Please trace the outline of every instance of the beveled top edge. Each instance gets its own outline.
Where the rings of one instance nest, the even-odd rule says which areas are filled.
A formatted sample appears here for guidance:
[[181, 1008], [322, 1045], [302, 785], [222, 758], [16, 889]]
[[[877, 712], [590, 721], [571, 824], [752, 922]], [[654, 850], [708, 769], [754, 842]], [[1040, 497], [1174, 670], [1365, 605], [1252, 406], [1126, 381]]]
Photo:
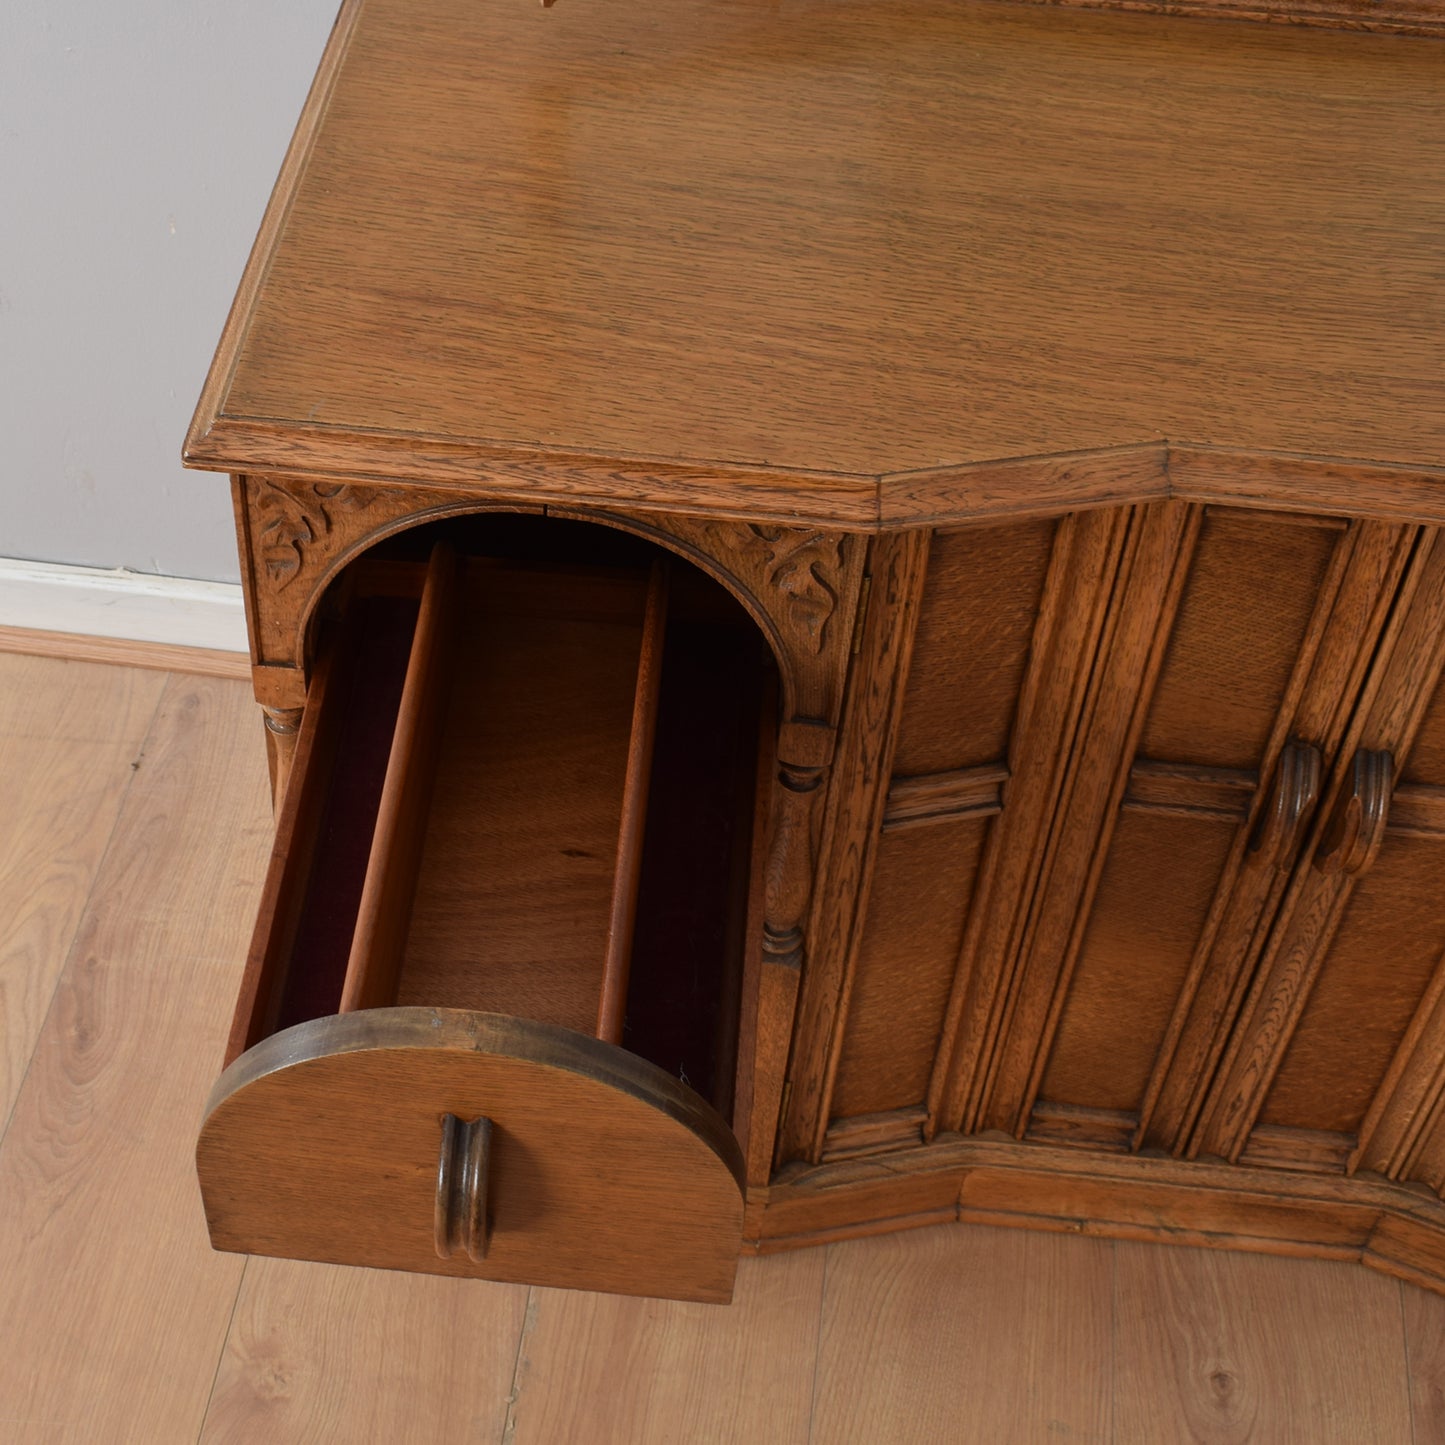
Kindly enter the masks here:
[[220, 414], [248, 328], [254, 304], [280, 235], [300, 175], [306, 164], [365, 0], [341, 0], [340, 7], [271, 193], [188, 428], [182, 458], [185, 465], [190, 451], [210, 432]]
[[376, 448], [352, 455], [351, 464], [324, 466], [289, 452], [255, 451], [223, 461], [189, 460], [189, 466], [371, 485], [427, 486], [501, 503], [597, 506], [824, 528], [867, 534], [906, 528], [944, 526], [1172, 498], [1445, 525], [1445, 467], [1363, 459], [1261, 452], [1153, 439], [1130, 445], [1037, 456], [1003, 458], [880, 476], [776, 473], [726, 466], [526, 452], [511, 460], [500, 453], [437, 444], [421, 459]]
[[330, 1056], [357, 1052], [425, 1050], [501, 1055], [583, 1076], [628, 1095], [673, 1119], [703, 1142], [725, 1165], [741, 1192], [745, 1186], [745, 1164], [736, 1136], [712, 1106], [660, 1067], [625, 1050], [553, 1024], [506, 1015], [444, 1008], [389, 1007], [321, 1017], [298, 1024], [265, 1038], [234, 1060], [217, 1079], [205, 1106], [205, 1121], [228, 1099], [263, 1077]]
[[1194, 18], [1282, 24], [1428, 37], [1445, 36], [1445, 5], [1439, 0], [1339, 0], [1272, 0], [1025, 0], [1025, 3], [1054, 4], [1085, 8], [1169, 14]]

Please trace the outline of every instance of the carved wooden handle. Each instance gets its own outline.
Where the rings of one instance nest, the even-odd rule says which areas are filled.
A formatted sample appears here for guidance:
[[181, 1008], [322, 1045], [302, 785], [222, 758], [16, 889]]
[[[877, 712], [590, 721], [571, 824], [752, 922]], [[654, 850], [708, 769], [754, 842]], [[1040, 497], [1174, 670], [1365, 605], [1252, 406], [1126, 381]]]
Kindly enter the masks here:
[[1361, 749], [1354, 754], [1349, 787], [1342, 792], [1325, 828], [1314, 862], [1324, 873], [1360, 874], [1372, 864], [1384, 837], [1389, 804], [1394, 785], [1394, 764], [1392, 755], [1386, 750], [1373, 751]]
[[442, 1119], [442, 1134], [437, 1176], [434, 1224], [436, 1253], [446, 1260], [462, 1249], [473, 1262], [480, 1262], [486, 1257], [488, 1229], [487, 1190], [492, 1124], [486, 1116], [467, 1122], [448, 1112]]
[[1277, 765], [1269, 804], [1258, 816], [1248, 849], [1282, 869], [1288, 866], [1301, 835], [1303, 823], [1319, 794], [1323, 759], [1318, 748], [1309, 743], [1289, 742], [1283, 749]]

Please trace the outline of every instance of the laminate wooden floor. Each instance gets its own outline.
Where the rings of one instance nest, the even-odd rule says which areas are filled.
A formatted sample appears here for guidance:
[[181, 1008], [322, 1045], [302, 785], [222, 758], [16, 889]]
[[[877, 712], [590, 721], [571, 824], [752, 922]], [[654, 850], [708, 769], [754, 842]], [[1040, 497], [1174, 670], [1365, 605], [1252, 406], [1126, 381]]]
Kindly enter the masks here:
[[723, 1309], [217, 1255], [208, 1249], [192, 1167], [193, 1136], [221, 1049], [271, 832], [261, 731], [244, 683], [0, 653], [0, 1440], [4, 1445], [347, 1442], [646, 1445], [652, 1442], [795, 1445], [1057, 1442], [1386, 1445], [1445, 1441], [1445, 1300], [1351, 1266], [949, 1225], [742, 1264], [736, 1305]]

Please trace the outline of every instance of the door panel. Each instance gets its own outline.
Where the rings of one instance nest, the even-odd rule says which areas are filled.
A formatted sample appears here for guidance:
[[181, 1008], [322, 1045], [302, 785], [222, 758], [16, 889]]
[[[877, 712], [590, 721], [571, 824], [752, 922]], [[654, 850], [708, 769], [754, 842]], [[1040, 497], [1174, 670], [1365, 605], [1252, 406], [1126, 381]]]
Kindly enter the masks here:
[[[1189, 1146], [1190, 1152], [1237, 1160], [1244, 1154], [1257, 1119], [1271, 1129], [1364, 1130], [1427, 991], [1445, 938], [1445, 905], [1431, 885], [1445, 859], [1445, 827], [1435, 839], [1434, 790], [1427, 784], [1395, 785], [1395, 759], [1415, 778], [1407, 763], [1428, 711], [1430, 726], [1423, 757], [1438, 757], [1439, 709], [1429, 707], [1445, 657], [1445, 545], [1432, 530], [1413, 537], [1413, 554], [1302, 854]], [[1404, 826], [1393, 838], [1388, 834], [1392, 813]]]
[[[1416, 541], [1416, 528], [1353, 522], [1343, 532], [1325, 533], [1323, 518], [1320, 535], [1333, 538], [1329, 567], [1319, 577], [1312, 613], [1297, 642], [1295, 667], [1281, 692], [1269, 744], [1252, 766], [1264, 786], [1257, 788], [1248, 820], [1239, 828], [1168, 1029], [1140, 1113], [1138, 1143], [1186, 1153], [1232, 1041], [1235, 1027], [1271, 935], [1272, 922], [1286, 899], [1298, 856], [1316, 827], [1325, 788], [1344, 747], [1357, 696], [1393, 615], [1393, 603]], [[1252, 650], [1258, 637], [1273, 635], [1271, 612], [1263, 605], [1240, 617], [1238, 650]], [[1251, 520], [1256, 527], [1273, 528], [1282, 542], [1301, 531], [1266, 515]], [[1268, 589], [1255, 595], [1265, 604], [1272, 595]], [[1227, 691], [1227, 675], [1218, 684]]]
[[933, 539], [894, 764], [895, 778], [936, 774], [1004, 760], [1057, 523], [1049, 520], [936, 533]]
[[[867, 814], [831, 800], [819, 898], [831, 919], [815, 919], [809, 966], [802, 983], [779, 1160], [838, 1152], [830, 1125], [852, 1138], [848, 1119], [911, 1106], [907, 1128], [914, 1139], [954, 972], [979, 858], [1009, 775], [1008, 742], [1050, 575], [1060, 573], [1058, 534], [1076, 531], [1067, 518], [940, 530], [905, 575], [874, 562], [873, 597], [860, 634], [836, 777], [857, 776], [869, 793]], [[818, 968], [820, 935], [833, 929], [833, 972]], [[852, 879], [855, 891], [843, 894], [830, 875]], [[872, 1143], [879, 1133], [870, 1123], [862, 1134]]]
[[1188, 582], [1140, 743], [1141, 757], [1212, 767], [1254, 769], [1266, 753], [1345, 523], [1326, 518], [1290, 518], [1210, 507], [1206, 512]]
[[[1438, 992], [1445, 941], [1445, 687], [1436, 682], [1445, 645], [1438, 634], [1445, 615], [1438, 591], [1445, 583], [1441, 541], [1427, 534], [1417, 552], [1414, 595], [1399, 621], [1398, 636], [1381, 660], [1369, 687], [1359, 727], [1361, 748], [1389, 752], [1398, 762], [1399, 784], [1392, 790], [1379, 851], [1354, 873], [1314, 865], [1301, 877], [1295, 909], [1282, 923], [1281, 952], [1294, 945], [1310, 919], [1312, 897], [1333, 884], [1339, 895], [1334, 933], [1321, 932], [1314, 957], [1292, 995], [1283, 976], [1269, 995], [1256, 1034], [1265, 1034], [1274, 1016], [1287, 1036], [1258, 1117], [1268, 1140], [1284, 1129], [1332, 1131], [1358, 1147], [1353, 1163], [1409, 1178], [1407, 1160], [1384, 1145], [1401, 1118], [1430, 1112], [1417, 1076], [1411, 1083], [1409, 1058], [1421, 1048], [1432, 992]], [[1252, 1133], [1241, 1155], [1245, 1162], [1272, 1162]], [[1322, 828], [1322, 850], [1328, 850], [1330, 829]], [[1376, 1146], [1368, 1140], [1384, 1120]]]
[[1207, 916], [1238, 825], [1212, 818], [1191, 818], [1130, 809], [1127, 804], [1116, 830], [1041, 1089], [1042, 1100], [1131, 1113], [1135, 1123], [1160, 1045]]
[[1355, 554], [1357, 541], [1344, 522], [1210, 507], [1205, 510], [1174, 623], [1151, 698], [1096, 896], [1077, 898], [1082, 940], [1036, 1100], [1028, 1100], [1032, 1131], [1058, 1139], [1058, 1121], [1069, 1112], [1106, 1113], [1135, 1132], [1158, 1090], [1158, 1065], [1180, 1034], [1180, 1003], [1196, 991], [1211, 953], [1223, 953], [1237, 969], [1253, 943], [1257, 923], [1280, 888], [1279, 863], [1294, 846], [1319, 773], [1315, 753], [1290, 740], [1303, 697]]
[[880, 844], [871, 904], [860, 945], [854, 989], [833, 1098], [833, 1115], [843, 1118], [904, 1108], [924, 1100], [955, 967], [988, 821], [970, 820], [885, 832]]
[[1376, 862], [1351, 895], [1313, 993], [1291, 1041], [1260, 1115], [1261, 1123], [1355, 1134], [1368, 1110], [1445, 950], [1445, 841], [1387, 835]]
[[[1096, 1149], [1159, 1148], [1240, 1158], [1257, 1119], [1261, 1129], [1245, 1161], [1337, 1170], [1372, 1129], [1399, 1156], [1405, 1127], [1381, 1101], [1435, 1089], [1445, 1114], [1445, 1067], [1429, 1076], [1406, 1047], [1410, 1020], [1436, 1000], [1445, 1044], [1445, 909], [1431, 908], [1437, 851], [1445, 842], [1445, 699], [1432, 702], [1414, 762], [1408, 750], [1430, 698], [1420, 691], [1445, 625], [1445, 556], [1418, 527], [1166, 502], [935, 535], [931, 548], [889, 785], [869, 847], [832, 1045], [816, 1158], [907, 1147], [942, 1131], [998, 1130]], [[1402, 760], [1399, 806], [1382, 850], [1377, 841], [1381, 766], [1385, 751]], [[1339, 958], [1306, 1008], [1323, 945]], [[1391, 976], [1379, 978], [1380, 938], [1393, 936]], [[1360, 1028], [1356, 1000], [1372, 987], [1374, 1021]]]
[[1076, 514], [1061, 526], [1010, 746], [1010, 773], [1003, 810], [990, 835], [929, 1096], [930, 1127], [947, 1130], [1016, 1127], [1021, 1100], [1028, 1094], [1075, 951], [1073, 934], [1078, 897], [1092, 892], [1141, 718], [1140, 703], [1157, 668], [1185, 566], [1197, 532], [1198, 509], [1162, 502], [1111, 513]]

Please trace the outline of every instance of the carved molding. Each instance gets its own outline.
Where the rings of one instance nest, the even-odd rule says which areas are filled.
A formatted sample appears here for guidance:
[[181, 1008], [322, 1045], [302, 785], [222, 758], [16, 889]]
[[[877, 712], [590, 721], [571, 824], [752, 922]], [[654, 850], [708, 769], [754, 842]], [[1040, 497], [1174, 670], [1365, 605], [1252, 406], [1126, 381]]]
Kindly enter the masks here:
[[237, 520], [244, 533], [243, 555], [249, 556], [249, 585], [253, 603], [253, 645], [258, 662], [285, 666], [302, 666], [302, 630], [316, 595], [338, 561], [373, 533], [418, 509], [418, 500], [410, 489], [321, 482], [266, 476], [247, 476], [243, 481], [243, 501]]
[[538, 512], [541, 508], [524, 503], [502, 504], [480, 500], [455, 491], [421, 487], [315, 481], [268, 475], [243, 477], [238, 524], [243, 530], [243, 554], [249, 558], [247, 584], [251, 590], [253, 641], [257, 662], [280, 667], [303, 667], [305, 627], [320, 593], [342, 565], [389, 534], [444, 516], [491, 510]]
[[773, 791], [770, 828], [771, 844], [765, 872], [764, 961], [795, 969], [801, 968], [805, 949], [805, 929], [814, 880], [821, 801], [825, 796], [835, 738], [833, 730], [794, 724], [784, 727], [779, 734], [778, 768]]

